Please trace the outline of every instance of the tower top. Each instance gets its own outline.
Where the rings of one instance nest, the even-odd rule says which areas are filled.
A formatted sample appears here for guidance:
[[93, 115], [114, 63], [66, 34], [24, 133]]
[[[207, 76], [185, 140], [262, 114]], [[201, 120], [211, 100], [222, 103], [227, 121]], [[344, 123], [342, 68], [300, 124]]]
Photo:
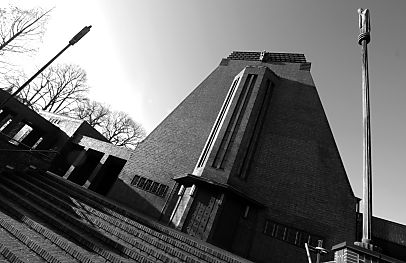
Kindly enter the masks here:
[[233, 60], [245, 60], [252, 61], [275, 62], [298, 63], [305, 63], [307, 62], [305, 57], [304, 54], [292, 53], [273, 53], [264, 51], [260, 52], [253, 52], [237, 51], [233, 51], [228, 57], [228, 59]]

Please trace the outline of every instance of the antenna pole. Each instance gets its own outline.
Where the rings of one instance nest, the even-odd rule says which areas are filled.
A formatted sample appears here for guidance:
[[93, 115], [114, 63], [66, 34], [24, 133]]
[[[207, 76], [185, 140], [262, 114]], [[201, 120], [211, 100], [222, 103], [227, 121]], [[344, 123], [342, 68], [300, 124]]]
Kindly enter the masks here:
[[359, 17], [359, 23], [360, 33], [358, 37], [358, 43], [362, 48], [362, 87], [363, 121], [363, 215], [362, 238], [362, 245], [368, 248], [372, 248], [371, 239], [371, 230], [372, 208], [372, 177], [371, 154], [371, 139], [370, 116], [369, 80], [368, 61], [368, 53], [367, 46], [370, 41], [370, 24], [369, 9], [358, 9]]

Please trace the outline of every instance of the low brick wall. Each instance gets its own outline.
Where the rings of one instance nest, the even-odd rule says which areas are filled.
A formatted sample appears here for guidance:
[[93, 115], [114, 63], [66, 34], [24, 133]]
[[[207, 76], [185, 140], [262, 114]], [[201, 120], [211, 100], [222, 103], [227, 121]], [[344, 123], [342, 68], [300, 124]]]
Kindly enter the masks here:
[[334, 246], [332, 249], [335, 253], [334, 260], [335, 263], [390, 263], [405, 263], [405, 262], [383, 254], [376, 251], [369, 250], [360, 246], [355, 245], [344, 242]]

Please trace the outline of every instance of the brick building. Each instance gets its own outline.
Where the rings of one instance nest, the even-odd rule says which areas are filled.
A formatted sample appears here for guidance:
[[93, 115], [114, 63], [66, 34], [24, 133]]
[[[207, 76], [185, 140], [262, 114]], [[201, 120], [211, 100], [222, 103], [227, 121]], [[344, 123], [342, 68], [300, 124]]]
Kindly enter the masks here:
[[[222, 60], [220, 64], [139, 146], [128, 161], [108, 196], [144, 211], [151, 216], [169, 221], [177, 229], [253, 260], [268, 262], [279, 253], [285, 263], [301, 258], [306, 259], [303, 248], [305, 241], [315, 245], [319, 239], [323, 240], [324, 246], [329, 247], [343, 240], [355, 241], [355, 212], [356, 200], [348, 180], [310, 73], [310, 65], [301, 54], [280, 54], [264, 52], [234, 52], [227, 58]], [[155, 183], [167, 186], [166, 196], [156, 196], [153, 187]]]
[[[36, 253], [42, 254], [39, 248], [31, 249], [26, 225], [38, 232], [45, 233], [36, 223], [49, 227], [48, 239], [58, 246], [65, 257], [92, 258], [110, 261], [195, 262], [244, 262], [248, 259], [257, 262], [307, 262], [305, 243], [315, 246], [321, 241], [324, 247], [335, 250], [324, 256], [323, 261], [349, 262], [347, 258], [359, 255], [358, 259], [374, 258], [383, 262], [399, 262], [406, 259], [406, 226], [375, 218], [373, 239], [389, 257], [380, 257], [378, 253], [369, 253], [351, 245], [359, 239], [360, 219], [357, 209], [359, 199], [354, 196], [310, 72], [311, 65], [302, 54], [258, 52], [233, 52], [188, 96], [175, 109], [134, 151], [112, 146], [100, 134], [85, 123], [51, 114], [43, 113], [48, 121], [26, 109], [15, 100], [11, 101], [17, 106], [4, 109], [0, 116], [0, 129], [15, 141], [31, 143], [27, 147], [57, 152], [51, 159], [21, 163], [14, 158], [3, 163], [11, 165], [0, 176], [0, 187], [4, 194], [4, 211], [13, 218], [29, 218], [20, 224], [3, 215], [0, 224], [11, 240], [15, 237]], [[17, 135], [24, 125], [19, 124], [18, 129], [8, 125], [22, 122], [42, 129], [43, 139], [38, 144], [31, 131], [23, 136]], [[10, 122], [6, 118], [15, 107], [19, 109], [19, 118]], [[3, 244], [0, 248], [0, 256], [8, 253], [12, 249]], [[17, 171], [31, 163], [41, 168]], [[85, 247], [89, 252], [80, 252], [80, 247]], [[56, 211], [54, 220], [49, 211]], [[33, 117], [29, 121], [24, 115]], [[15, 231], [20, 228], [21, 236]]]
[[[322, 239], [324, 247], [330, 248], [344, 240], [352, 244], [357, 238], [357, 200], [351, 188], [326, 117], [310, 73], [311, 64], [300, 54], [257, 52], [233, 52], [229, 57], [222, 60], [217, 68], [189, 95], [168, 116], [135, 150], [107, 196], [170, 224], [181, 231], [258, 262], [269, 262], [277, 258], [282, 262], [294, 262], [307, 259], [303, 246], [306, 241], [315, 246]], [[158, 191], [158, 186], [164, 187], [164, 195]], [[397, 243], [406, 241], [400, 238]]]

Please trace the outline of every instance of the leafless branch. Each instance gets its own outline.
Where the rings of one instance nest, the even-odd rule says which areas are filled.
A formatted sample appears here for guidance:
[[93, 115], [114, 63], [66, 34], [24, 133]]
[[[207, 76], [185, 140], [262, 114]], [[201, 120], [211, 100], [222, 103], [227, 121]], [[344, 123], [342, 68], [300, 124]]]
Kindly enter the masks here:
[[49, 9], [48, 11], [44, 11], [41, 9], [34, 9], [26, 10], [11, 6], [6, 9], [0, 9], [0, 56], [6, 52], [22, 53], [27, 52], [34, 51], [35, 49], [32, 44], [32, 40], [41, 39], [45, 31], [45, 26], [49, 13], [54, 9]]
[[114, 112], [109, 109], [109, 107], [100, 103], [92, 101], [87, 101], [83, 103], [76, 109], [74, 117], [86, 120], [89, 124], [97, 129], [111, 142], [116, 145], [134, 149], [138, 143], [145, 137], [145, 131], [141, 125], [132, 120], [128, 114], [121, 112]]

